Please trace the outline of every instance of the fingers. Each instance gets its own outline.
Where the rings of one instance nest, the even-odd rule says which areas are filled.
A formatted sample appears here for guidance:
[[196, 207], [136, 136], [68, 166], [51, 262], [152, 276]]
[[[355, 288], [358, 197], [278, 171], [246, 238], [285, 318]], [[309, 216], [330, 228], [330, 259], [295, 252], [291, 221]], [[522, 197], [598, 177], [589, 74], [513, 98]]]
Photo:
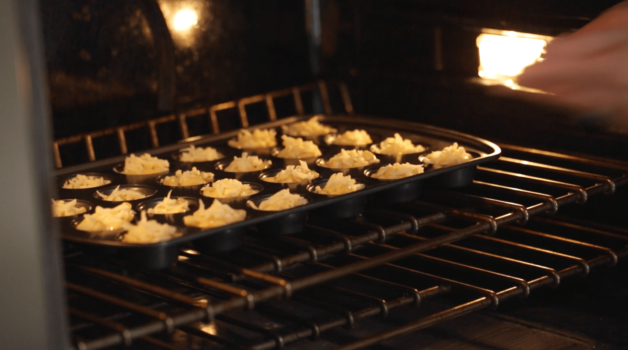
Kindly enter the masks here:
[[[628, 40], [628, 25], [625, 29], [619, 30], [609, 30], [587, 34], [587, 35], [561, 37], [557, 38], [550, 42], [546, 48], [545, 60], [560, 59], [566, 59], [585, 58], [588, 56], [594, 55], [611, 50], [619, 46], [625, 45]], [[628, 14], [625, 22], [628, 22]]]
[[552, 95], [539, 95], [538, 99], [562, 105], [598, 115], [628, 116], [628, 1], [621, 3], [610, 9], [586, 26], [571, 35], [554, 39], [547, 47], [544, 60], [526, 68], [516, 81], [519, 85], [548, 92]]
[[624, 1], [607, 10], [604, 12], [594, 20], [573, 34], [571, 35], [576, 38], [591, 33], [595, 33], [603, 31], [616, 30], [624, 30], [628, 29], [628, 1]]

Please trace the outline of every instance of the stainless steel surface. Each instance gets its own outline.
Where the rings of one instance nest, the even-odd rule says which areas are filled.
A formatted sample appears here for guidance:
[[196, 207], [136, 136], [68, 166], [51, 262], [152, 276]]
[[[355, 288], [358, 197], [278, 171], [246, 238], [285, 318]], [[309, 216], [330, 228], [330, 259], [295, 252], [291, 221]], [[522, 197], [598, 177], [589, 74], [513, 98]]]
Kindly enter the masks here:
[[60, 265], [60, 249], [55, 229], [52, 225], [48, 206], [50, 194], [48, 184], [50, 177], [51, 165], [49, 161], [49, 108], [44, 86], [42, 43], [36, 1], [0, 1], [0, 107], [0, 160], [5, 164], [0, 189], [3, 199], [0, 205], [0, 230], [2, 237], [0, 247], [0, 307], [3, 316], [0, 322], [0, 338], [4, 349], [67, 349], [66, 316], [63, 306], [62, 275]]

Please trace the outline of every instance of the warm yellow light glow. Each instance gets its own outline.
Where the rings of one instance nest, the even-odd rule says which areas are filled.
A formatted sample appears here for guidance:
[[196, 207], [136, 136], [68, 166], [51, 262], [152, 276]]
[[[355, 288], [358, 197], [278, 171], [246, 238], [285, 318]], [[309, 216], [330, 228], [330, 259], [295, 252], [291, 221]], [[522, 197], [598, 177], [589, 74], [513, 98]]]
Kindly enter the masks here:
[[177, 12], [174, 16], [173, 21], [173, 28], [178, 31], [184, 31], [189, 29], [198, 23], [198, 16], [195, 10], [187, 9], [182, 9]]
[[212, 18], [211, 6], [212, 2], [208, 1], [190, 0], [157, 0], [157, 1], [165, 19], [175, 45], [180, 48], [192, 48], [198, 45], [198, 40], [201, 38], [206, 41], [214, 36], [203, 35], [211, 24]]
[[506, 85], [513, 88], [517, 86], [514, 82], [513, 78], [521, 74], [524, 68], [536, 62], [541, 60], [540, 56], [544, 53], [544, 49], [551, 38], [532, 34], [520, 33], [509, 31], [498, 32], [497, 30], [490, 33], [479, 34], [476, 41], [479, 50], [480, 60], [480, 64], [478, 75], [483, 78], [500, 80]]
[[201, 327], [201, 331], [211, 335], [217, 335], [217, 332], [216, 327], [214, 322], [207, 324], [203, 324]]

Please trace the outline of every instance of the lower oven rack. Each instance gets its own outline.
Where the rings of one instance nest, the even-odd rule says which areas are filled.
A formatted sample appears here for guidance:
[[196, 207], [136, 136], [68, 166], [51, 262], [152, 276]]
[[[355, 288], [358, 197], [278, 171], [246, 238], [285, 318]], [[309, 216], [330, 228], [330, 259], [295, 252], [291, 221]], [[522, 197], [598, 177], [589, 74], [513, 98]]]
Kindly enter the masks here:
[[[430, 299], [457, 291], [469, 300], [403, 325], [340, 347], [339, 349], [356, 349], [393, 337], [418, 330], [487, 307], [495, 307], [512, 297], [526, 297], [543, 286], [557, 287], [565, 278], [587, 274], [595, 268], [614, 265], [627, 254], [628, 235], [619, 229], [603, 230], [549, 217], [537, 219], [538, 215], [557, 211], [565, 205], [584, 202], [587, 198], [604, 193], [609, 194], [628, 181], [628, 175], [605, 179], [597, 173], [596, 183], [587, 187], [574, 187], [559, 196], [501, 186], [498, 181], [491, 183], [477, 180], [472, 187], [493, 187], [501, 191], [512, 191], [521, 196], [543, 199], [536, 204], [524, 206], [519, 204], [465, 194], [459, 191], [449, 191], [438, 202], [447, 202], [447, 195], [460, 202], [466, 197], [475, 203], [512, 209], [498, 216], [473, 209], [461, 209], [429, 201], [444, 192], [428, 191], [424, 200], [397, 208], [373, 209], [366, 213], [364, 219], [328, 224], [332, 227], [309, 226], [306, 234], [269, 240], [250, 239], [240, 253], [220, 256], [202, 256], [192, 250], [182, 250], [177, 267], [161, 272], [140, 272], [128, 271], [111, 259], [69, 250], [66, 258], [67, 284], [75, 345], [80, 349], [99, 349], [118, 344], [150, 343], [157, 347], [178, 348], [155, 334], [161, 333], [184, 332], [229, 347], [257, 349], [271, 349], [286, 346], [300, 339], [319, 337], [322, 332], [339, 327], [351, 327], [362, 319], [375, 316], [384, 316], [395, 309], [425, 303]], [[524, 278], [423, 253], [442, 247], [469, 255], [472, 261], [491, 260], [498, 264], [510, 264], [533, 278]], [[320, 309], [334, 316], [322, 321], [314, 321], [263, 303], [278, 297]], [[263, 315], [270, 315], [293, 326], [278, 331], [265, 329], [255, 322], [249, 323], [229, 316], [236, 310], [256, 310]], [[212, 320], [244, 329], [262, 337], [256, 344], [240, 344], [209, 330]], [[384, 286], [385, 293], [397, 292], [397, 297], [383, 298], [355, 288], [327, 283], [346, 276], [365, 280], [368, 285]], [[515, 224], [527, 220], [576, 231], [588, 241], [536, 231]], [[83, 297], [113, 306], [119, 311], [112, 314], [85, 311], [74, 307]], [[458, 276], [470, 274], [497, 281], [503, 288], [494, 290], [450, 277], [452, 271]], [[533, 245], [500, 237], [502, 229], [533, 237], [542, 236], [546, 241]], [[135, 296], [129, 300], [117, 295], [118, 289], [110, 294], [88, 285], [95, 279], [122, 289]], [[418, 257], [418, 261], [429, 262], [433, 270], [443, 271], [442, 275], [422, 271], [397, 262], [410, 257]], [[362, 308], [341, 308], [338, 301], [328, 302], [327, 292], [368, 305]], [[498, 247], [530, 252], [531, 261], [493, 252]], [[563, 191], [566, 183], [529, 175], [527, 181], [548, 183]], [[560, 249], [547, 249], [557, 243], [575, 247], [583, 256], [567, 255]], [[386, 279], [386, 272], [414, 278], [406, 286], [393, 278]], [[491, 249], [482, 250], [464, 243], [470, 238], [479, 241]], [[602, 162], [571, 158], [582, 165], [605, 166]], [[559, 267], [540, 265], [537, 260], [543, 255]], [[537, 152], [501, 144], [503, 151]], [[152, 301], [147, 305], [133, 302], [136, 294]], [[480, 169], [480, 174], [500, 170], [490, 164]], [[563, 174], [570, 169], [549, 167], [551, 173]], [[612, 174], [622, 170], [622, 166], [607, 164]], [[468, 225], [461, 228], [447, 226], [452, 219], [455, 225], [468, 221]], [[84, 334], [104, 332], [89, 340]], [[593, 173], [580, 174], [571, 169], [582, 178], [589, 179]], [[563, 155], [546, 153], [551, 159]], [[311, 288], [325, 290], [307, 294]], [[428, 229], [439, 233], [421, 234]], [[411, 211], [428, 213], [419, 216]], [[597, 241], [616, 243], [604, 245]], [[384, 267], [385, 271], [372, 271]]]
[[[244, 247], [233, 253], [208, 256], [189, 249], [182, 249], [175, 267], [155, 272], [129, 270], [114, 257], [77, 250], [70, 246], [65, 249], [66, 286], [73, 343], [77, 349], [99, 349], [120, 345], [159, 349], [208, 348], [272, 349], [286, 347], [302, 339], [317, 339], [332, 329], [358, 327], [363, 320], [377, 316], [382, 317], [409, 308], [428, 309], [417, 319], [342, 345], [336, 349], [356, 349], [428, 327], [485, 308], [494, 308], [513, 297], [526, 298], [542, 287], [557, 287], [566, 279], [587, 274], [603, 266], [612, 267], [628, 253], [628, 231], [614, 227], [604, 227], [561, 216], [561, 208], [574, 204], [584, 204], [592, 197], [611, 194], [628, 182], [628, 164], [596, 160], [502, 144], [504, 155], [499, 161], [481, 166], [472, 187], [456, 190], [427, 190], [419, 201], [385, 208], [374, 206], [355, 220], [310, 222], [305, 232], [294, 236], [267, 238], [248, 236]], [[175, 340], [185, 338], [184, 346]]]

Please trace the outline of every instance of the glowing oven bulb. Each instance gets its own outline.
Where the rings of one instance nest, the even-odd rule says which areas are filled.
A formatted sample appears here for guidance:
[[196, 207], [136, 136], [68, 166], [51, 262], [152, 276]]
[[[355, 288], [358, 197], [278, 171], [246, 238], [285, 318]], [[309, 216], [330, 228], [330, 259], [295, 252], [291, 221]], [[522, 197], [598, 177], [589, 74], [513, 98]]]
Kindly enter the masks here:
[[183, 9], [178, 11], [175, 15], [173, 19], [173, 26], [175, 30], [180, 31], [184, 31], [189, 29], [193, 26], [197, 24], [198, 20], [198, 16], [196, 12], [192, 10], [188, 9]]
[[481, 78], [488, 79], [498, 80], [510, 87], [515, 87], [514, 78], [523, 72], [526, 67], [540, 60], [545, 48], [551, 37], [546, 37], [538, 35], [508, 31], [494, 31], [486, 30], [492, 33], [479, 34], [476, 41], [480, 57], [480, 65], [478, 74]]

